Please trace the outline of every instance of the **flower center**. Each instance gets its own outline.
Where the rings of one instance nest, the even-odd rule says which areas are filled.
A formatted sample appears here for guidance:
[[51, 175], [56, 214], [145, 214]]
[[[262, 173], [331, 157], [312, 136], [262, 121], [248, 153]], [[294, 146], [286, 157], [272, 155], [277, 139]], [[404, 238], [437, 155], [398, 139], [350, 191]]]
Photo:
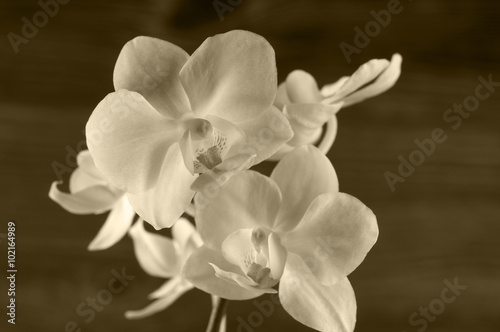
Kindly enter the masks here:
[[272, 287], [277, 284], [278, 280], [274, 279], [271, 275], [271, 271], [270, 268], [264, 267], [256, 263], [252, 263], [247, 272], [247, 276], [251, 278], [254, 281], [259, 284], [259, 288], [268, 288]]
[[245, 257], [246, 264], [246, 275], [259, 285], [258, 288], [268, 288], [272, 287], [278, 283], [279, 279], [273, 278], [269, 264], [269, 254], [268, 239], [270, 232], [269, 230], [258, 227], [252, 230], [251, 239], [253, 246], [253, 248], [247, 252], [247, 257]]
[[186, 167], [192, 174], [196, 173], [200, 174], [208, 171], [221, 164], [228, 149], [227, 138], [218, 130], [214, 128], [208, 120], [199, 118], [191, 118], [184, 121], [186, 130], [181, 142], [181, 149]]
[[[226, 139], [221, 133], [214, 129], [212, 131], [212, 137], [209, 137], [204, 140], [204, 144], [195, 150], [195, 158], [193, 161], [194, 173], [202, 173], [212, 169], [213, 168], [222, 163], [222, 156], [226, 151]], [[205, 129], [199, 128], [200, 131], [207, 130]]]
[[283, 274], [287, 258], [287, 252], [285, 247], [281, 245], [281, 241], [278, 235], [265, 227], [258, 227], [254, 228], [247, 228], [238, 230], [230, 234], [223, 242], [221, 247], [224, 258], [230, 263], [240, 268], [239, 272], [233, 272], [225, 271], [213, 264], [217, 277], [230, 282], [238, 284], [246, 288], [253, 288], [262, 290], [267, 293], [272, 293], [277, 292], [273, 288], [279, 281]]

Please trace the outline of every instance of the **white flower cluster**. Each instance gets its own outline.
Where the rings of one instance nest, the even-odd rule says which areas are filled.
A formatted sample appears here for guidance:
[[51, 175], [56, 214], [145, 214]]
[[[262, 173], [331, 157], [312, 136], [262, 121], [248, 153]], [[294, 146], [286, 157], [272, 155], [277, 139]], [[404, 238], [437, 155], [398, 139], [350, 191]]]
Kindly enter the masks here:
[[[320, 89], [312, 75], [300, 70], [291, 72], [284, 82], [278, 85], [274, 50], [263, 37], [247, 31], [231, 31], [209, 38], [190, 56], [182, 49], [168, 42], [148, 37], [137, 37], [125, 45], [117, 60], [113, 80], [115, 91], [106, 96], [95, 108], [86, 125], [88, 151], [82, 151], [78, 157], [78, 167], [71, 175], [68, 194], [59, 190], [57, 181], [52, 184], [49, 196], [69, 212], [83, 214], [110, 212], [106, 222], [90, 245], [89, 250], [107, 249], [128, 233], [133, 240], [137, 259], [147, 274], [169, 280], [149, 297], [154, 300], [147, 308], [126, 313], [127, 318], [141, 318], [165, 309], [189, 289], [198, 288], [214, 296], [229, 300], [248, 300], [266, 293], [277, 293], [285, 310], [302, 324], [321, 331], [353, 331], [356, 319], [356, 303], [354, 293], [347, 277], [363, 260], [378, 238], [378, 229], [375, 214], [355, 197], [340, 192], [335, 170], [326, 155], [335, 138], [337, 126], [336, 113], [343, 108], [384, 92], [395, 84], [400, 74], [401, 56], [396, 53], [391, 60], [372, 60], [363, 65], [354, 73]], [[265, 160], [280, 160], [268, 177], [248, 168]], [[158, 229], [172, 227], [172, 239], [145, 230], [143, 220]], [[195, 226], [182, 215], [194, 218]], [[225, 330], [225, 317], [219, 331]], [[140, 217], [133, 225], [135, 214]]]

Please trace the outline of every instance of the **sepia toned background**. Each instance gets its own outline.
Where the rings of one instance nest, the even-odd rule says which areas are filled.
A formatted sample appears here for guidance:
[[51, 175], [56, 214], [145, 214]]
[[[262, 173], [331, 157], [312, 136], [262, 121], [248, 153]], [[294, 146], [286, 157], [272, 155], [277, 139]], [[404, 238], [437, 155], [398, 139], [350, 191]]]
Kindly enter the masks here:
[[[313, 74], [321, 86], [353, 72], [358, 66], [372, 58], [389, 58], [396, 51], [403, 55], [402, 75], [395, 87], [380, 96], [342, 110], [339, 116], [339, 133], [329, 156], [337, 172], [342, 191], [358, 197], [376, 213], [380, 229], [380, 239], [361, 266], [350, 276], [358, 301], [357, 331], [412, 332], [423, 326], [409, 323], [410, 315], [439, 301], [446, 280], [468, 286], [452, 303], [445, 304], [444, 311], [428, 322], [427, 331], [500, 331], [500, 88], [494, 92], [455, 130], [442, 119], [445, 111], [474, 93], [480, 75], [500, 82], [500, 1], [468, 1], [401, 0], [402, 10], [348, 62], [338, 45], [343, 42], [354, 45], [355, 27], [364, 28], [373, 18], [370, 12], [386, 9], [389, 1], [303, 0], [244, 0], [220, 19], [211, 0], [69, 1], [31, 38], [15, 52], [6, 35], [11, 32], [21, 35], [24, 16], [30, 20], [41, 9], [36, 0], [0, 0], [0, 158], [1, 198], [0, 233], [5, 233], [9, 219], [17, 224], [17, 325], [6, 324], [6, 242], [0, 237], [0, 331], [64, 331], [68, 321], [75, 321], [83, 331], [204, 331], [210, 312], [210, 298], [199, 291], [191, 291], [167, 310], [144, 320], [128, 321], [122, 315], [128, 309], [139, 309], [149, 303], [146, 296], [164, 281], [145, 274], [138, 265], [128, 236], [110, 250], [89, 253], [86, 248], [106, 217], [70, 215], [47, 197], [50, 184], [57, 179], [52, 163], [67, 164], [68, 151], [82, 149], [84, 124], [97, 103], [112, 90], [112, 69], [122, 46], [138, 34], [166, 39], [192, 53], [208, 36], [234, 29], [246, 29], [262, 35], [275, 47], [280, 82], [291, 70], [301, 68]], [[264, 317], [261, 325], [246, 331], [308, 331], [278, 306], [268, 318], [261, 315], [252, 301], [229, 303], [229, 331], [237, 331], [240, 323], [251, 315]], [[417, 148], [414, 141], [429, 138], [434, 128], [442, 128], [449, 138], [392, 192], [383, 174], [387, 171], [397, 173], [400, 155], [406, 158]], [[87, 324], [75, 311], [78, 305], [107, 286], [112, 270], [124, 269], [136, 278]], [[261, 166], [267, 173], [274, 164]]]

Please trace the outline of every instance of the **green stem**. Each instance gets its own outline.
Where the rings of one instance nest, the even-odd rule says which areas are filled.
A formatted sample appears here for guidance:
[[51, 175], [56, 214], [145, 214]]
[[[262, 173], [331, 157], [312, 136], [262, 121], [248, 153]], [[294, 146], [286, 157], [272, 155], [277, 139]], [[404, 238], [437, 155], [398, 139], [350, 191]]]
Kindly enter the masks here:
[[225, 315], [228, 301], [227, 299], [220, 298], [216, 298], [215, 302], [213, 306], [211, 315], [208, 326], [207, 327], [206, 332], [219, 332], [224, 315]]

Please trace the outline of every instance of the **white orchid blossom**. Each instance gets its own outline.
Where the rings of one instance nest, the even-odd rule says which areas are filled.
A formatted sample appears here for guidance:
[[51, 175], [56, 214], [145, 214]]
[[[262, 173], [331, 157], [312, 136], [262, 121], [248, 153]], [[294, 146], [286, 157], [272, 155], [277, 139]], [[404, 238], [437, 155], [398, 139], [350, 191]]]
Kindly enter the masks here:
[[[204, 245], [191, 255], [184, 269], [184, 275], [196, 287], [222, 298], [237, 300], [250, 299], [266, 293], [276, 293], [274, 286], [279, 283], [279, 296], [284, 309], [298, 321], [312, 328], [324, 331], [353, 331], [356, 314], [356, 303], [354, 293], [347, 277], [363, 260], [378, 238], [378, 227], [374, 213], [355, 197], [339, 192], [337, 176], [330, 162], [324, 154], [314, 146], [302, 146], [287, 154], [277, 165], [270, 178], [253, 171], [246, 171], [234, 175], [207, 207], [197, 213], [196, 224]], [[223, 286], [218, 280], [227, 282]]]
[[391, 88], [396, 82], [400, 76], [402, 59], [401, 55], [396, 53], [392, 57], [391, 61], [384, 59], [373, 59], [362, 65], [350, 76], [344, 76], [334, 83], [326, 85], [320, 89], [316, 81], [312, 75], [302, 70], [296, 70], [290, 73], [284, 82], [279, 85], [274, 104], [283, 111], [289, 120], [295, 136], [276, 154], [271, 158], [278, 159], [295, 147], [304, 144], [316, 144], [323, 133], [323, 126], [327, 123], [327, 129], [318, 147], [326, 154], [333, 144], [337, 131], [337, 122], [336, 113], [341, 109], [360, 102], [366, 99], [380, 94]]
[[[116, 64], [113, 78], [115, 90], [101, 101], [92, 114], [86, 126], [87, 142], [97, 167], [113, 185], [128, 193], [130, 202], [138, 214], [157, 229], [171, 226], [187, 208], [196, 192], [208, 182], [227, 178], [243, 167], [249, 167], [270, 157], [294, 135], [284, 115], [273, 105], [277, 87], [277, 77], [274, 50], [264, 38], [248, 31], [233, 31], [209, 38], [190, 56], [182, 49], [168, 42], [148, 37], [138, 37], [127, 43], [121, 51]], [[265, 141], [259, 142], [265, 128], [272, 130]]]
[[150, 294], [148, 298], [154, 300], [151, 304], [141, 310], [133, 311], [126, 311], [125, 316], [129, 319], [137, 319], [146, 317], [154, 314], [167, 308], [186, 292], [194, 288], [192, 284], [183, 277], [181, 273], [184, 264], [193, 251], [203, 244], [193, 225], [186, 218], [181, 218], [172, 226], [172, 239], [146, 231], [142, 220], [138, 220], [130, 230], [129, 233], [133, 241], [135, 254], [141, 267], [150, 275], [156, 277], [170, 279], [163, 284], [159, 289]]
[[49, 193], [49, 197], [70, 213], [77, 214], [100, 214], [110, 211], [109, 215], [97, 235], [88, 246], [88, 250], [101, 250], [109, 248], [117, 242], [126, 234], [130, 227], [135, 216], [135, 212], [129, 203], [127, 198], [122, 191], [111, 185], [107, 181], [94, 165], [94, 162], [88, 150], [83, 150], [77, 156], [77, 167], [70, 176], [69, 185], [69, 193], [65, 193], [58, 189], [58, 185], [62, 183], [56, 181], [52, 183]]

